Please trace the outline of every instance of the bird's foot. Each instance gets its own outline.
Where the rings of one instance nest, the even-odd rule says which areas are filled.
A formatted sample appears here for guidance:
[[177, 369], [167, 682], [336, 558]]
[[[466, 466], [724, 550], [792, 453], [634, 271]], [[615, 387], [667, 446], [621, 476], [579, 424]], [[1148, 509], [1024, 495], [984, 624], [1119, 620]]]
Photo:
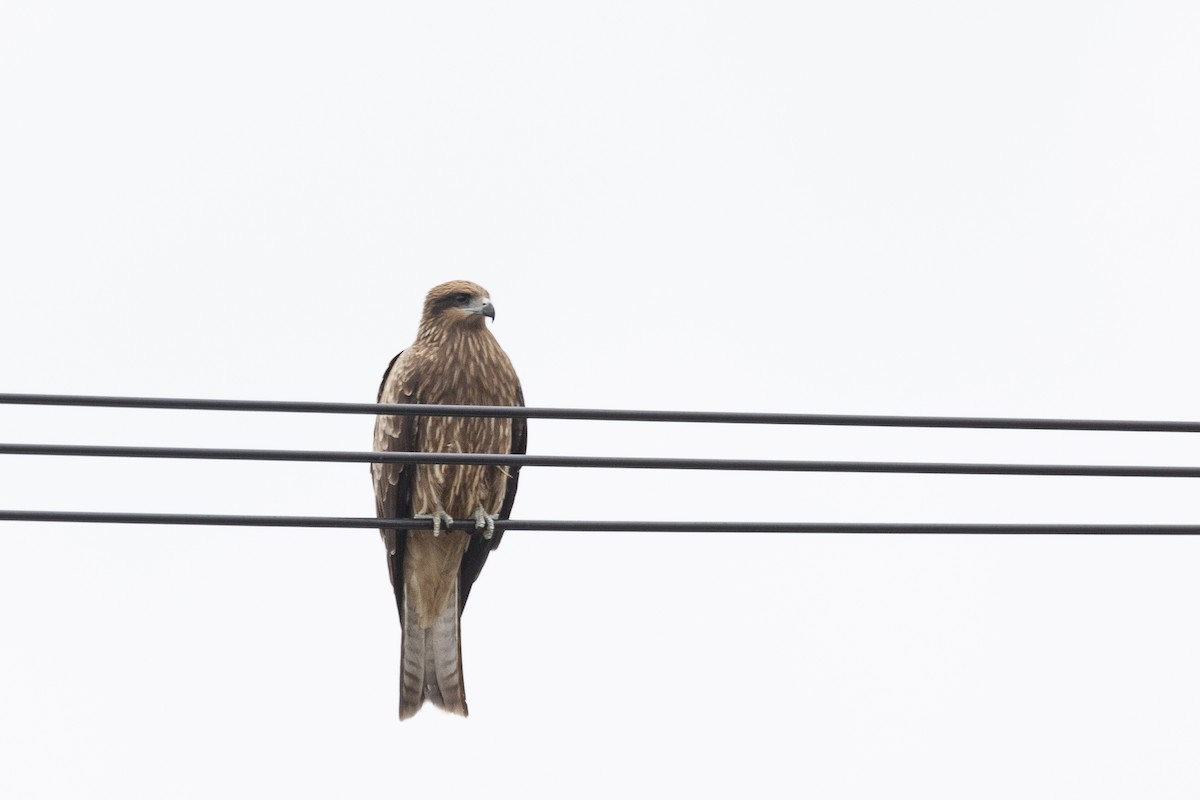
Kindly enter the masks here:
[[492, 539], [495, 531], [495, 522], [498, 518], [498, 514], [488, 514], [480, 504], [474, 512], [475, 525], [477, 529], [484, 529], [482, 535], [484, 539]]
[[433, 513], [429, 514], [415, 514], [413, 519], [428, 519], [432, 520], [433, 537], [439, 537], [443, 523], [449, 528], [454, 521], [452, 517], [446, 513], [444, 509], [439, 505]]

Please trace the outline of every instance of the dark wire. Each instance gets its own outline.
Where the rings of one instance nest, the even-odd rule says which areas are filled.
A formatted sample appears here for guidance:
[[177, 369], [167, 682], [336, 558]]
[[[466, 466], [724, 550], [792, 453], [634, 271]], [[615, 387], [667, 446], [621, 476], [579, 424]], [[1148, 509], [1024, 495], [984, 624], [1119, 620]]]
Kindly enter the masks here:
[[353, 463], [460, 464], [538, 467], [565, 467], [845, 473], [940, 474], [1112, 477], [1200, 478], [1200, 468], [1126, 465], [1062, 465], [913, 462], [874, 462], [731, 459], [648, 458], [450, 453], [425, 453], [358, 451], [322, 451], [64, 445], [0, 443], [0, 455], [75, 456]]
[[[1022, 524], [767, 522], [517, 520], [501, 520], [496, 523], [496, 530], [551, 531], [559, 532], [764, 533], [847, 534], [967, 534], [990, 535], [1050, 535], [1191, 536], [1200, 535], [1200, 525], [1182, 525]], [[429, 520], [347, 517], [234, 515], [10, 510], [0, 510], [0, 520], [38, 522], [317, 528], [373, 529], [381, 527], [403, 529], [429, 529]], [[456, 520], [453, 529], [477, 531], [474, 520]]]
[[916, 416], [815, 414], [552, 408], [398, 404], [162, 398], [0, 393], [0, 404], [236, 411], [301, 413], [427, 415], [447, 416], [508, 417], [583, 420], [807, 425], [832, 426], [1059, 430], [1200, 433], [1200, 421], [1163, 421]]
[[[1146, 477], [1200, 477], [1200, 467], [815, 461], [592, 457], [481, 454], [366, 452], [15, 444], [0, 444], [0, 454], [325, 462], [483, 464], [511, 466], [737, 470], [815, 472]], [[501, 417], [644, 421], [902, 427], [973, 428], [1153, 432], [1200, 432], [1199, 422], [839, 415], [530, 408], [483, 406], [439, 406], [81, 396], [77, 395], [0, 394], [0, 404], [246, 411]], [[833, 523], [498, 520], [497, 530], [675, 532], [738, 532], [895, 534], [1200, 535], [1200, 525], [992, 524], [923, 523]], [[351, 528], [428, 528], [424, 520], [330, 517], [0, 510], [0, 520], [179, 525]], [[452, 528], [474, 530], [474, 520], [454, 522]]]

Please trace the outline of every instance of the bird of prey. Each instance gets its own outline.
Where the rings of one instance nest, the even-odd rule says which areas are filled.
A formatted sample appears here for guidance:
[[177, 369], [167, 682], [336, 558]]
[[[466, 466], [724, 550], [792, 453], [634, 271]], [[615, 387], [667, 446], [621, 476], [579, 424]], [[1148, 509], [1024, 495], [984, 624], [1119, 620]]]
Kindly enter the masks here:
[[[491, 551], [499, 545], [503, 531], [495, 531], [495, 519], [509, 517], [517, 488], [518, 468], [502, 466], [371, 464], [378, 517], [429, 519], [429, 528], [412, 531], [381, 529], [402, 629], [399, 717], [404, 720], [415, 714], [427, 700], [450, 712], [467, 715], [461, 660], [460, 617], [472, 586]], [[470, 281], [452, 281], [433, 288], [426, 297], [415, 343], [392, 359], [384, 375], [376, 401], [383, 403], [407, 403], [524, 406], [523, 392], [511, 362], [485, 324], [496, 313], [486, 290]], [[375, 418], [374, 450], [388, 451], [459, 453], [525, 453], [526, 421], [522, 418], [380, 415]], [[445, 525], [455, 519], [475, 519], [477, 531], [449, 530]]]

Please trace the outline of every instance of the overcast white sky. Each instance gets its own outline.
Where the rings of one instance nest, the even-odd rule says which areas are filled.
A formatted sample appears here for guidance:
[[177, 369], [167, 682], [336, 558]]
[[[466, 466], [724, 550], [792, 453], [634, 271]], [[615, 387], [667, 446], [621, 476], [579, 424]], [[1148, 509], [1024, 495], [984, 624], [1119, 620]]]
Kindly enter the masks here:
[[[0, 245], [4, 391], [369, 402], [386, 362], [413, 339], [423, 293], [444, 279], [469, 278], [489, 288], [499, 313], [493, 329], [519, 369], [530, 405], [858, 413], [1200, 419], [1200, 383], [1195, 354], [1200, 225], [1200, 6], [1192, 2], [508, 3], [7, 3], [0, 7]], [[485, 570], [463, 621], [469, 720], [428, 709], [406, 724], [396, 721], [399, 627], [376, 532], [0, 523], [0, 796], [16, 798], [560, 796], [1040, 798], [1195, 798], [1200, 791], [1199, 540], [510, 533]], [[1199, 522], [1197, 483], [1184, 480], [614, 472], [529, 469], [513, 515], [525, 518], [1012, 522]], [[531, 453], [1200, 465], [1196, 436], [1028, 432], [796, 429], [534, 421]], [[367, 466], [1, 458], [0, 508], [365, 516], [374, 513]], [[0, 441], [367, 450], [371, 418], [0, 407]]]

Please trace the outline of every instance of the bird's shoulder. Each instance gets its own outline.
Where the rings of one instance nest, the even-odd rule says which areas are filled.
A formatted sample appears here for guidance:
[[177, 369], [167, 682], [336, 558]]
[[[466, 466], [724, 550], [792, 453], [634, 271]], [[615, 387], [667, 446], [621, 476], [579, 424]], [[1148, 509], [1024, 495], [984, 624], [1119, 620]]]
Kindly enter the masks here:
[[427, 355], [419, 345], [413, 345], [397, 354], [389, 363], [383, 375], [377, 395], [377, 403], [404, 403], [415, 402], [414, 397], [420, 388], [422, 367], [427, 360]]

